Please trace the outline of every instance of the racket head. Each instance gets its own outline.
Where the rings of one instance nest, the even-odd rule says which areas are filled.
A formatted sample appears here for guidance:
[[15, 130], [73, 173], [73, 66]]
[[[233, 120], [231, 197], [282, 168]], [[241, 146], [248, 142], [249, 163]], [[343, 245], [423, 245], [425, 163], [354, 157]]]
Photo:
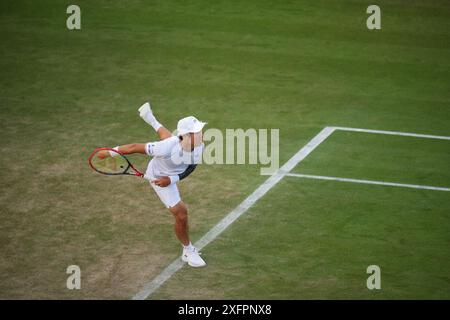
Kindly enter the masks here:
[[[89, 164], [93, 170], [101, 174], [108, 175], [132, 175], [141, 176], [142, 174], [136, 170], [126, 157], [115, 150], [110, 148], [96, 148], [89, 158]], [[136, 172], [129, 172], [130, 168], [131, 169]]]

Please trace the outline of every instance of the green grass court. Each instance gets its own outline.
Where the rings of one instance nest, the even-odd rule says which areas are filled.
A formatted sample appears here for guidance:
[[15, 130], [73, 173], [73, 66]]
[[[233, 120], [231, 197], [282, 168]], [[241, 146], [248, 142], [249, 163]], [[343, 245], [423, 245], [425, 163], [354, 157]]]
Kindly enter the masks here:
[[[73, 2], [9, 0], [0, 2], [0, 149], [3, 157], [0, 163], [0, 298], [75, 299], [130, 299], [180, 254], [180, 248], [172, 229], [173, 219], [147, 184], [132, 177], [105, 177], [94, 173], [86, 162], [93, 148], [156, 140], [156, 134], [138, 116], [137, 108], [148, 99], [160, 121], [172, 131], [179, 118], [192, 114], [208, 122], [208, 128], [279, 128], [281, 166], [325, 127], [336, 126], [450, 136], [450, 3], [446, 1], [378, 1], [382, 14], [382, 30], [370, 31], [366, 28], [366, 8], [373, 2], [362, 0], [276, 1], [80, 1], [82, 30], [70, 31], [66, 29], [66, 7]], [[200, 270], [184, 267], [155, 292], [149, 299], [450, 299], [450, 192], [317, 180], [286, 176], [215, 240], [201, 251], [209, 266]], [[341, 131], [336, 131], [293, 169], [292, 173], [360, 179], [450, 188], [450, 141]], [[190, 234], [195, 242], [266, 180], [256, 165], [203, 165], [178, 186], [190, 212]], [[382, 290], [366, 289], [366, 267], [373, 264], [381, 266]], [[66, 289], [66, 267], [79, 264], [82, 273], [81, 290]], [[149, 159], [133, 155], [130, 159], [142, 170]]]
[[[201, 299], [239, 297], [245, 299], [292, 299], [298, 296], [307, 299], [409, 299], [438, 299], [448, 296], [448, 275], [443, 271], [449, 267], [450, 261], [440, 256], [439, 251], [446, 250], [449, 230], [447, 212], [450, 200], [447, 192], [409, 189], [381, 186], [371, 186], [331, 181], [313, 181], [287, 176], [253, 207], [247, 215], [204, 252], [214, 252], [216, 259], [206, 272], [193, 272], [184, 270], [171, 279], [155, 297], [169, 300], [174, 294], [177, 299], [188, 299], [193, 296]], [[418, 138], [389, 136], [336, 131], [291, 172], [329, 173], [353, 177], [358, 174], [411, 182], [448, 182], [448, 177], [429, 167], [431, 159], [439, 159], [444, 164], [449, 163], [448, 146], [450, 141]], [[385, 272], [386, 287], [378, 293], [367, 290], [365, 280], [365, 268], [376, 261]], [[217, 287], [218, 294], [209, 291], [197, 293], [199, 287]], [[373, 147], [381, 144], [385, 147], [377, 149], [390, 154], [371, 154]], [[414, 158], [414, 173], [409, 170], [407, 160]], [[230, 252], [235, 257], [236, 263], [228, 263]], [[247, 245], [237, 244], [235, 239], [242, 239]], [[415, 158], [409, 154], [418, 149]], [[237, 274], [232, 270], [243, 270]], [[223, 252], [218, 258], [216, 252]]]

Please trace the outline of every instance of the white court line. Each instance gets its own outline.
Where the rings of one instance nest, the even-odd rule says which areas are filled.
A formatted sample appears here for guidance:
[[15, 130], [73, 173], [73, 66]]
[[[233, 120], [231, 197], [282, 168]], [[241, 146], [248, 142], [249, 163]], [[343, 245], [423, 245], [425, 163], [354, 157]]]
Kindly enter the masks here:
[[438, 139], [445, 140], [450, 140], [450, 136], [441, 136], [433, 135], [421, 134], [411, 133], [392, 131], [375, 130], [367, 129], [356, 128], [342, 127], [332, 127], [336, 130], [346, 131], [357, 132], [369, 133], [380, 134], [391, 135], [404, 136], [422, 138]]
[[[273, 187], [291, 170], [329, 136], [334, 132], [335, 128], [331, 127], [326, 127], [300, 150], [278, 170], [263, 183], [249, 196], [210, 230], [198, 241], [194, 245], [200, 250], [212, 241], [245, 212], [257, 201]], [[179, 257], [163, 270], [158, 276], [148, 283], [144, 285], [141, 291], [131, 298], [134, 300], [143, 300], [147, 298], [151, 295], [166, 281], [175, 273], [183, 267], [184, 264]]]
[[450, 188], [439, 187], [420, 185], [406, 184], [387, 182], [379, 181], [365, 180], [357, 179], [341, 178], [337, 177], [325, 176], [312, 175], [302, 174], [289, 173], [285, 175], [287, 176], [312, 179], [337, 181], [364, 184], [381, 185], [388, 186], [401, 187], [419, 189], [423, 189], [439, 191], [446, 191], [450, 192]]

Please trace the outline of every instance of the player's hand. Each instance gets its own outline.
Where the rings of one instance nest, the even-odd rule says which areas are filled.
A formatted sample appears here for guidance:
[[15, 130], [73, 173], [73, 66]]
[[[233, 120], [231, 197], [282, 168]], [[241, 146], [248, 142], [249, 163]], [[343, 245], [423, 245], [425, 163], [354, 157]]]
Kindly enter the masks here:
[[110, 151], [105, 150], [101, 150], [103, 151], [99, 151], [97, 154], [97, 157], [101, 160], [105, 159], [106, 158], [111, 156], [109, 152]]
[[171, 181], [169, 177], [167, 176], [159, 178], [158, 178], [154, 180], [153, 181], [154, 184], [160, 187], [166, 187], [171, 184]]

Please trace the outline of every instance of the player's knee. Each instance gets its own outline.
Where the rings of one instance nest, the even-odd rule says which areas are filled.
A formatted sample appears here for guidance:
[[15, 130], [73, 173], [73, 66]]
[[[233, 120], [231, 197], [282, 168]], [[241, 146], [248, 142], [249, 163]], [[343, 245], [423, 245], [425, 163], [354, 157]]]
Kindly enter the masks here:
[[176, 220], [182, 223], [187, 223], [188, 217], [187, 210], [185, 209], [180, 209], [175, 216]]
[[188, 218], [188, 214], [187, 209], [184, 204], [180, 203], [181, 204], [177, 204], [174, 208], [173, 206], [172, 210], [171, 210], [177, 220], [181, 222], [186, 222]]

